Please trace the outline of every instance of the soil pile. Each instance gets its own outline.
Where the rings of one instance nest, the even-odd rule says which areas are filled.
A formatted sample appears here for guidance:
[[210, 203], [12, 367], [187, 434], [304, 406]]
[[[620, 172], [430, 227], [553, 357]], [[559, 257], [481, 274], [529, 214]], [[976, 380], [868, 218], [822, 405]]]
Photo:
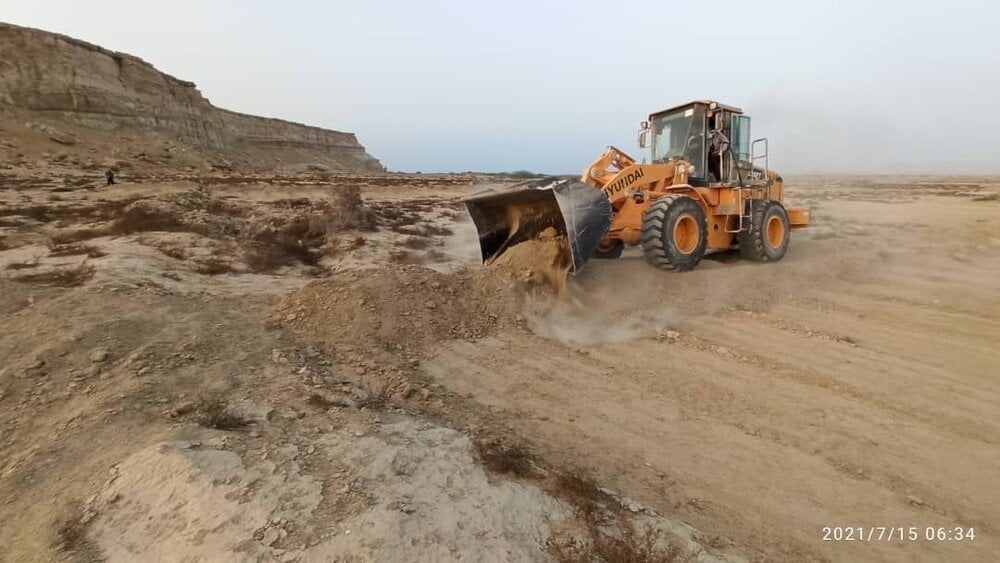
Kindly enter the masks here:
[[418, 364], [428, 346], [447, 340], [475, 340], [491, 335], [501, 327], [524, 325], [519, 313], [524, 294], [523, 288], [508, 276], [485, 269], [463, 274], [443, 274], [421, 266], [402, 265], [365, 271], [348, 271], [311, 283], [284, 299], [277, 307], [277, 321], [285, 324], [323, 346], [342, 362], [353, 366], [359, 375], [377, 376], [388, 391], [399, 390], [407, 384], [405, 374]]

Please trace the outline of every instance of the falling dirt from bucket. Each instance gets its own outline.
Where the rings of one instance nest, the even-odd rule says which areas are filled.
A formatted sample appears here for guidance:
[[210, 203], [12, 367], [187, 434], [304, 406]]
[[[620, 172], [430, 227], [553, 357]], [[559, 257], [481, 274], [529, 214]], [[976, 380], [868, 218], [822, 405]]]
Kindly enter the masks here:
[[502, 269], [514, 276], [519, 281], [530, 284], [544, 283], [550, 285], [559, 295], [564, 295], [567, 288], [567, 278], [572, 262], [566, 235], [558, 233], [554, 228], [548, 227], [534, 237], [516, 244], [498, 256], [489, 264], [490, 268]]

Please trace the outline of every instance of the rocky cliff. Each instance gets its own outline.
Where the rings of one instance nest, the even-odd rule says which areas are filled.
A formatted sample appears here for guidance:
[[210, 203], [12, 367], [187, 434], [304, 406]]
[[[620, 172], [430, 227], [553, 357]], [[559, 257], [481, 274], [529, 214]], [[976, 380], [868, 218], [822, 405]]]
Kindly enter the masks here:
[[153, 131], [185, 143], [250, 163], [272, 166], [303, 164], [321, 165], [336, 170], [359, 171], [383, 171], [381, 164], [367, 153], [354, 134], [324, 129], [281, 120], [242, 114], [214, 107], [193, 84], [166, 74], [135, 56], [111, 51], [77, 39], [39, 30], [0, 23], [0, 109], [23, 111], [88, 127], [105, 130]]

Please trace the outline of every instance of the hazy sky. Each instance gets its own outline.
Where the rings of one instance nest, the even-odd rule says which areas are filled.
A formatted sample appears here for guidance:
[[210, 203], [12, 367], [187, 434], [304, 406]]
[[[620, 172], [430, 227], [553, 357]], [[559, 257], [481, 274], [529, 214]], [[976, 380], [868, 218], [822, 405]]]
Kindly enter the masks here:
[[367, 149], [391, 169], [404, 171], [533, 170], [560, 173], [580, 171], [610, 143], [641, 157], [635, 141], [638, 122], [651, 111], [700, 97], [740, 106], [753, 118], [753, 135], [770, 137], [771, 166], [785, 172], [1000, 172], [1000, 4], [986, 1], [725, 1], [560, 2], [505, 0], [501, 2], [453, 1], [216, 1], [0, 0], [0, 20], [63, 33], [142, 57], [163, 71], [195, 82], [206, 97], [220, 107], [355, 132]]

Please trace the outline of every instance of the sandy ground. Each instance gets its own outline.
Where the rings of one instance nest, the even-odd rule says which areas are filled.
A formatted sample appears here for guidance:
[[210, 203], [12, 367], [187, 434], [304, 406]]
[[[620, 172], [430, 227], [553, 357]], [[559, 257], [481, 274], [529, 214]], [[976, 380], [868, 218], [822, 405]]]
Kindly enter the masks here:
[[[607, 490], [631, 520], [661, 528], [667, 560], [997, 560], [1000, 498], [996, 368], [1000, 355], [1000, 181], [993, 178], [790, 178], [790, 198], [813, 208], [814, 227], [795, 232], [785, 261], [768, 265], [749, 264], [731, 253], [712, 256], [691, 273], [669, 274], [651, 269], [634, 250], [618, 261], [591, 261], [562, 300], [541, 291], [491, 306], [479, 284], [475, 234], [455, 198], [501, 178], [405, 176], [392, 177], [137, 176], [107, 190], [85, 176], [25, 174], [5, 171], [0, 192], [0, 309], [7, 322], [0, 339], [0, 425], [4, 429], [0, 452], [0, 542], [10, 560], [132, 560], [188, 554], [195, 560], [327, 560], [334, 554], [367, 559], [574, 560], [560, 545], [586, 535], [587, 523], [563, 476], [581, 476]], [[355, 324], [336, 315], [363, 290], [327, 296], [325, 311], [294, 309], [301, 292], [364, 287], [382, 295], [349, 309], [378, 320]], [[823, 541], [825, 527], [917, 527], [918, 541]], [[120, 229], [134, 198], [182, 218], [162, 230]], [[321, 204], [349, 186], [360, 188], [362, 216], [333, 216]], [[513, 471], [477, 444], [501, 437], [527, 466]], [[298, 262], [260, 263], [272, 245], [288, 245], [274, 234], [293, 233]], [[925, 540], [927, 527], [975, 529], [975, 540]], [[481, 323], [460, 319], [481, 310], [496, 317]], [[90, 234], [71, 242], [52, 240], [83, 229]], [[410, 299], [421, 314], [401, 316]]]
[[[996, 468], [1000, 465], [997, 367], [1000, 357], [1000, 227], [996, 201], [928, 194], [905, 185], [860, 187], [847, 180], [819, 179], [795, 184], [795, 193], [814, 209], [815, 229], [796, 232], [787, 259], [775, 265], [748, 264], [725, 255], [689, 274], [669, 276], [650, 270], [639, 257], [592, 263], [576, 281], [573, 302], [532, 320], [534, 331], [547, 339], [504, 334], [484, 341], [449, 343], [426, 366], [435, 379], [478, 403], [494, 405], [554, 463], [579, 463], [607, 482], [756, 558], [792, 560], [822, 558], [838, 560], [992, 560], [998, 557]], [[825, 526], [901, 527], [975, 527], [976, 543], [948, 541], [886, 542], [822, 542]]]

